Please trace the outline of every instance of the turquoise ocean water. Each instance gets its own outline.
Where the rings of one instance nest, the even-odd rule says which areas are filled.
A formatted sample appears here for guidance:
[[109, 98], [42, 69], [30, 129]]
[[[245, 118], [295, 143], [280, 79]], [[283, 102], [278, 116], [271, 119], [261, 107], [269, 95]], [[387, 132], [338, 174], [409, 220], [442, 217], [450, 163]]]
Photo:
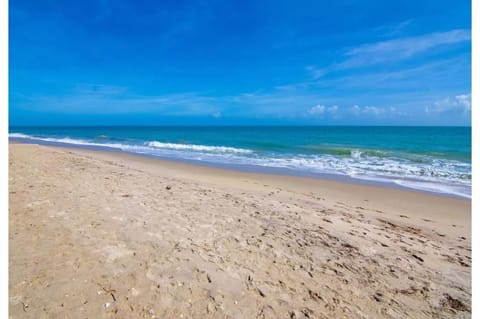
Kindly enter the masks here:
[[243, 170], [310, 176], [388, 185], [467, 198], [471, 198], [471, 127], [295, 127], [260, 127], [9, 127], [9, 140], [68, 146], [108, 149], [162, 158], [200, 163]]

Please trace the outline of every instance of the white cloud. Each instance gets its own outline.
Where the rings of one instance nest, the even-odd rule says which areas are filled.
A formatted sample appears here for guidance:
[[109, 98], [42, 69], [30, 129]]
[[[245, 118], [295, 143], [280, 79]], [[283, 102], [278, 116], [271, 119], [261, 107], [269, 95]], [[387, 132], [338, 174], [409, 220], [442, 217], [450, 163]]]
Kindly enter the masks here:
[[385, 109], [376, 107], [374, 106], [365, 106], [363, 109], [363, 113], [368, 114], [369, 114], [377, 116], [381, 114], [385, 113]]
[[323, 105], [317, 105], [312, 107], [311, 107], [308, 112], [309, 114], [316, 115], [323, 115], [325, 112], [326, 107]]
[[348, 113], [352, 114], [355, 116], [359, 116], [380, 117], [386, 117], [396, 115], [403, 115], [394, 107], [385, 107], [369, 106], [365, 106], [353, 105], [352, 107], [348, 109]]
[[318, 105], [311, 107], [308, 111], [309, 114], [318, 116], [326, 114], [333, 114], [337, 113], [338, 109], [338, 107], [337, 105], [333, 105], [329, 107], [322, 105]]
[[349, 117], [353, 116], [360, 117], [377, 118], [381, 118], [390, 117], [395, 115], [397, 116], [404, 115], [400, 112], [398, 112], [396, 108], [392, 106], [391, 107], [361, 106], [356, 104], [351, 107], [339, 107], [336, 105], [329, 106], [321, 105], [316, 105], [307, 110], [308, 114], [319, 117], [326, 116], [337, 119]]
[[470, 112], [471, 110], [471, 94], [464, 94], [460, 95], [457, 95], [455, 98], [456, 101], [459, 105], [463, 107], [465, 112]]
[[442, 45], [447, 45], [471, 40], [471, 35], [469, 30], [461, 29], [457, 29], [446, 32], [434, 33], [413, 37], [403, 38], [390, 40], [374, 43], [365, 44], [347, 51], [346, 54], [347, 59], [336, 66], [336, 68], [345, 68], [358, 67], [386, 62], [396, 61], [406, 59], [418, 54], [435, 48]]
[[338, 109], [338, 106], [336, 105], [334, 105], [330, 107], [329, 106], [328, 111], [330, 113], [337, 113]]
[[471, 93], [467, 94], [463, 94], [452, 97], [447, 97], [441, 100], [434, 102], [431, 106], [427, 106], [425, 110], [428, 113], [442, 113], [455, 111], [463, 113], [469, 113], [471, 110]]

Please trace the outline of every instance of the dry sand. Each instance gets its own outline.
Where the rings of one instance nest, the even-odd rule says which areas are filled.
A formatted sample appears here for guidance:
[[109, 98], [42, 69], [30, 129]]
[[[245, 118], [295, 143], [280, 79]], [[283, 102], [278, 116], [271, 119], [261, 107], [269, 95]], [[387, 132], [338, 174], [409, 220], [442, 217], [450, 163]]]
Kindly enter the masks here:
[[243, 173], [163, 161], [124, 154], [19, 144], [9, 144], [9, 312], [11, 318], [471, 318], [471, 202], [415, 192], [303, 178]]

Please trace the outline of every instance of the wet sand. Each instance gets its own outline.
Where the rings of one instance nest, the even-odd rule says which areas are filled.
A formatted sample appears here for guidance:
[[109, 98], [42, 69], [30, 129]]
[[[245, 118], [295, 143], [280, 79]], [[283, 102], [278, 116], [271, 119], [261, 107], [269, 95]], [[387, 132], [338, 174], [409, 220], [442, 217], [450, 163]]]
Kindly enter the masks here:
[[12, 318], [372, 318], [471, 318], [471, 204], [469, 200], [442, 197], [423, 193], [314, 179], [237, 172], [194, 165], [164, 161], [120, 153], [91, 151], [22, 144], [9, 144], [9, 313]]

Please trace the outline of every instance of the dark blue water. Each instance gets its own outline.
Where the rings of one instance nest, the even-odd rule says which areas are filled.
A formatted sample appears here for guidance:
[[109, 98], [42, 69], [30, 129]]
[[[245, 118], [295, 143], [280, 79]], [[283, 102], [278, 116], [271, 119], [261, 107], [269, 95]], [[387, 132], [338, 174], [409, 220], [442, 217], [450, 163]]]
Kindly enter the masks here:
[[10, 127], [10, 137], [30, 141], [34, 140], [55, 143], [65, 143], [80, 146], [93, 146], [108, 147], [127, 152], [142, 154], [164, 158], [197, 161], [218, 165], [255, 166], [259, 168], [282, 168], [298, 174], [328, 174], [351, 177], [358, 180], [384, 182], [415, 189], [467, 197], [471, 197], [471, 128], [467, 127], [265, 127], [260, 127]]

